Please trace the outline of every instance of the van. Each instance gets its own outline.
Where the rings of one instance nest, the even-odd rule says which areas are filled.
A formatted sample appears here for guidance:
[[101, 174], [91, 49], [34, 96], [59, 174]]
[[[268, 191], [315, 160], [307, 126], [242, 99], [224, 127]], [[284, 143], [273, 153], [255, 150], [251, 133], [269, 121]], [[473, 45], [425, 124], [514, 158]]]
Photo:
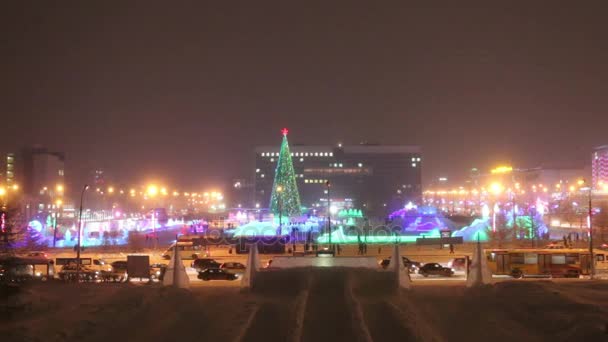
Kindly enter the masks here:
[[162, 258], [169, 260], [172, 256], [176, 247], [181, 259], [197, 259], [200, 257], [205, 257], [206, 251], [203, 246], [199, 245], [195, 245], [191, 242], [181, 242], [177, 241], [179, 242], [174, 243], [162, 254]]

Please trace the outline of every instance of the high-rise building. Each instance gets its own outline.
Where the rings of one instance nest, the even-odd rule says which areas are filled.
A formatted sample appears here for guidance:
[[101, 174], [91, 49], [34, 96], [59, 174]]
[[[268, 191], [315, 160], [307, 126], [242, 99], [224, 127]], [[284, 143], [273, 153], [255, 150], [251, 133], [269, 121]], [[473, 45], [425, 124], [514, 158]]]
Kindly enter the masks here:
[[7, 185], [11, 185], [11, 184], [15, 183], [15, 171], [16, 173], [15, 164], [15, 154], [13, 153], [9, 153], [6, 155], [5, 174], [5, 181]]
[[[421, 196], [421, 167], [423, 162], [420, 147], [401, 145], [374, 145], [370, 144], [352, 145], [337, 144], [337, 146], [323, 145], [291, 145], [290, 150], [302, 206], [309, 208], [324, 210], [327, 202], [327, 181], [331, 183], [330, 200], [338, 207], [353, 207], [361, 209], [369, 215], [384, 216], [397, 209], [401, 209], [409, 201], [419, 200]], [[280, 145], [274, 146], [260, 146], [255, 148], [254, 189], [255, 205], [264, 208], [268, 207], [278, 160]]]
[[65, 155], [61, 152], [53, 152], [43, 147], [35, 146], [36, 147], [22, 149], [21, 160], [16, 161], [19, 166], [19, 170], [15, 176], [21, 184], [25, 195], [34, 197], [42, 194], [47, 191], [54, 191], [58, 186], [63, 187], [65, 183], [64, 179], [65, 169]]
[[608, 184], [608, 145], [603, 145], [595, 148], [592, 154], [592, 180], [594, 189], [599, 190], [604, 190]]

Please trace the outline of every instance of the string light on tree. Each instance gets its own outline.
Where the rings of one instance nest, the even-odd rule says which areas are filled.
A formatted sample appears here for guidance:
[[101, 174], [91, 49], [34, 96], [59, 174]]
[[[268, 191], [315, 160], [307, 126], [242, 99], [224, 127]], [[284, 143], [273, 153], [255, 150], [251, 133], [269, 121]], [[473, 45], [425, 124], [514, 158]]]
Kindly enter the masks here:
[[[270, 202], [270, 209], [273, 214], [279, 215], [279, 195], [280, 197], [280, 208], [281, 214], [289, 217], [294, 216], [299, 216], [301, 213], [301, 208], [300, 199], [295, 176], [291, 155], [287, 138], [288, 129], [284, 127], [281, 131], [283, 138], [275, 171], [275, 175]], [[280, 195], [277, 192], [277, 188], [281, 189]]]

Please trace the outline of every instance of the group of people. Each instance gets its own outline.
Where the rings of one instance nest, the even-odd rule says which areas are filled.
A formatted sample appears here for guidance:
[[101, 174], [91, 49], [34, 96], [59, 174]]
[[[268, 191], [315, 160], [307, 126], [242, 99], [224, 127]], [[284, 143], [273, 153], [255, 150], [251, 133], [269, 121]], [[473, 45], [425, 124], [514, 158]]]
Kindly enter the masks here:
[[[565, 247], [568, 248], [572, 248], [573, 246], [573, 244], [572, 233], [568, 233], [568, 235], [563, 235], [563, 242]], [[574, 236], [575, 241], [577, 244], [580, 240], [580, 238], [579, 233], [575, 233]]]

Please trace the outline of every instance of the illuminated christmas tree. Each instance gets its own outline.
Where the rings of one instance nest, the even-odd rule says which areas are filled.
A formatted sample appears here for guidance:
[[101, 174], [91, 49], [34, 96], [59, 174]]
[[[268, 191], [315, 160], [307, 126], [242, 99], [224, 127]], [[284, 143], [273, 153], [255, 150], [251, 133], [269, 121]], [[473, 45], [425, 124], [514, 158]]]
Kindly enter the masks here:
[[299, 194], [296, 181], [291, 155], [287, 138], [288, 131], [285, 127], [282, 131], [283, 138], [277, 164], [270, 202], [270, 209], [273, 214], [277, 215], [281, 214], [284, 217], [299, 216], [301, 213], [301, 207]]

